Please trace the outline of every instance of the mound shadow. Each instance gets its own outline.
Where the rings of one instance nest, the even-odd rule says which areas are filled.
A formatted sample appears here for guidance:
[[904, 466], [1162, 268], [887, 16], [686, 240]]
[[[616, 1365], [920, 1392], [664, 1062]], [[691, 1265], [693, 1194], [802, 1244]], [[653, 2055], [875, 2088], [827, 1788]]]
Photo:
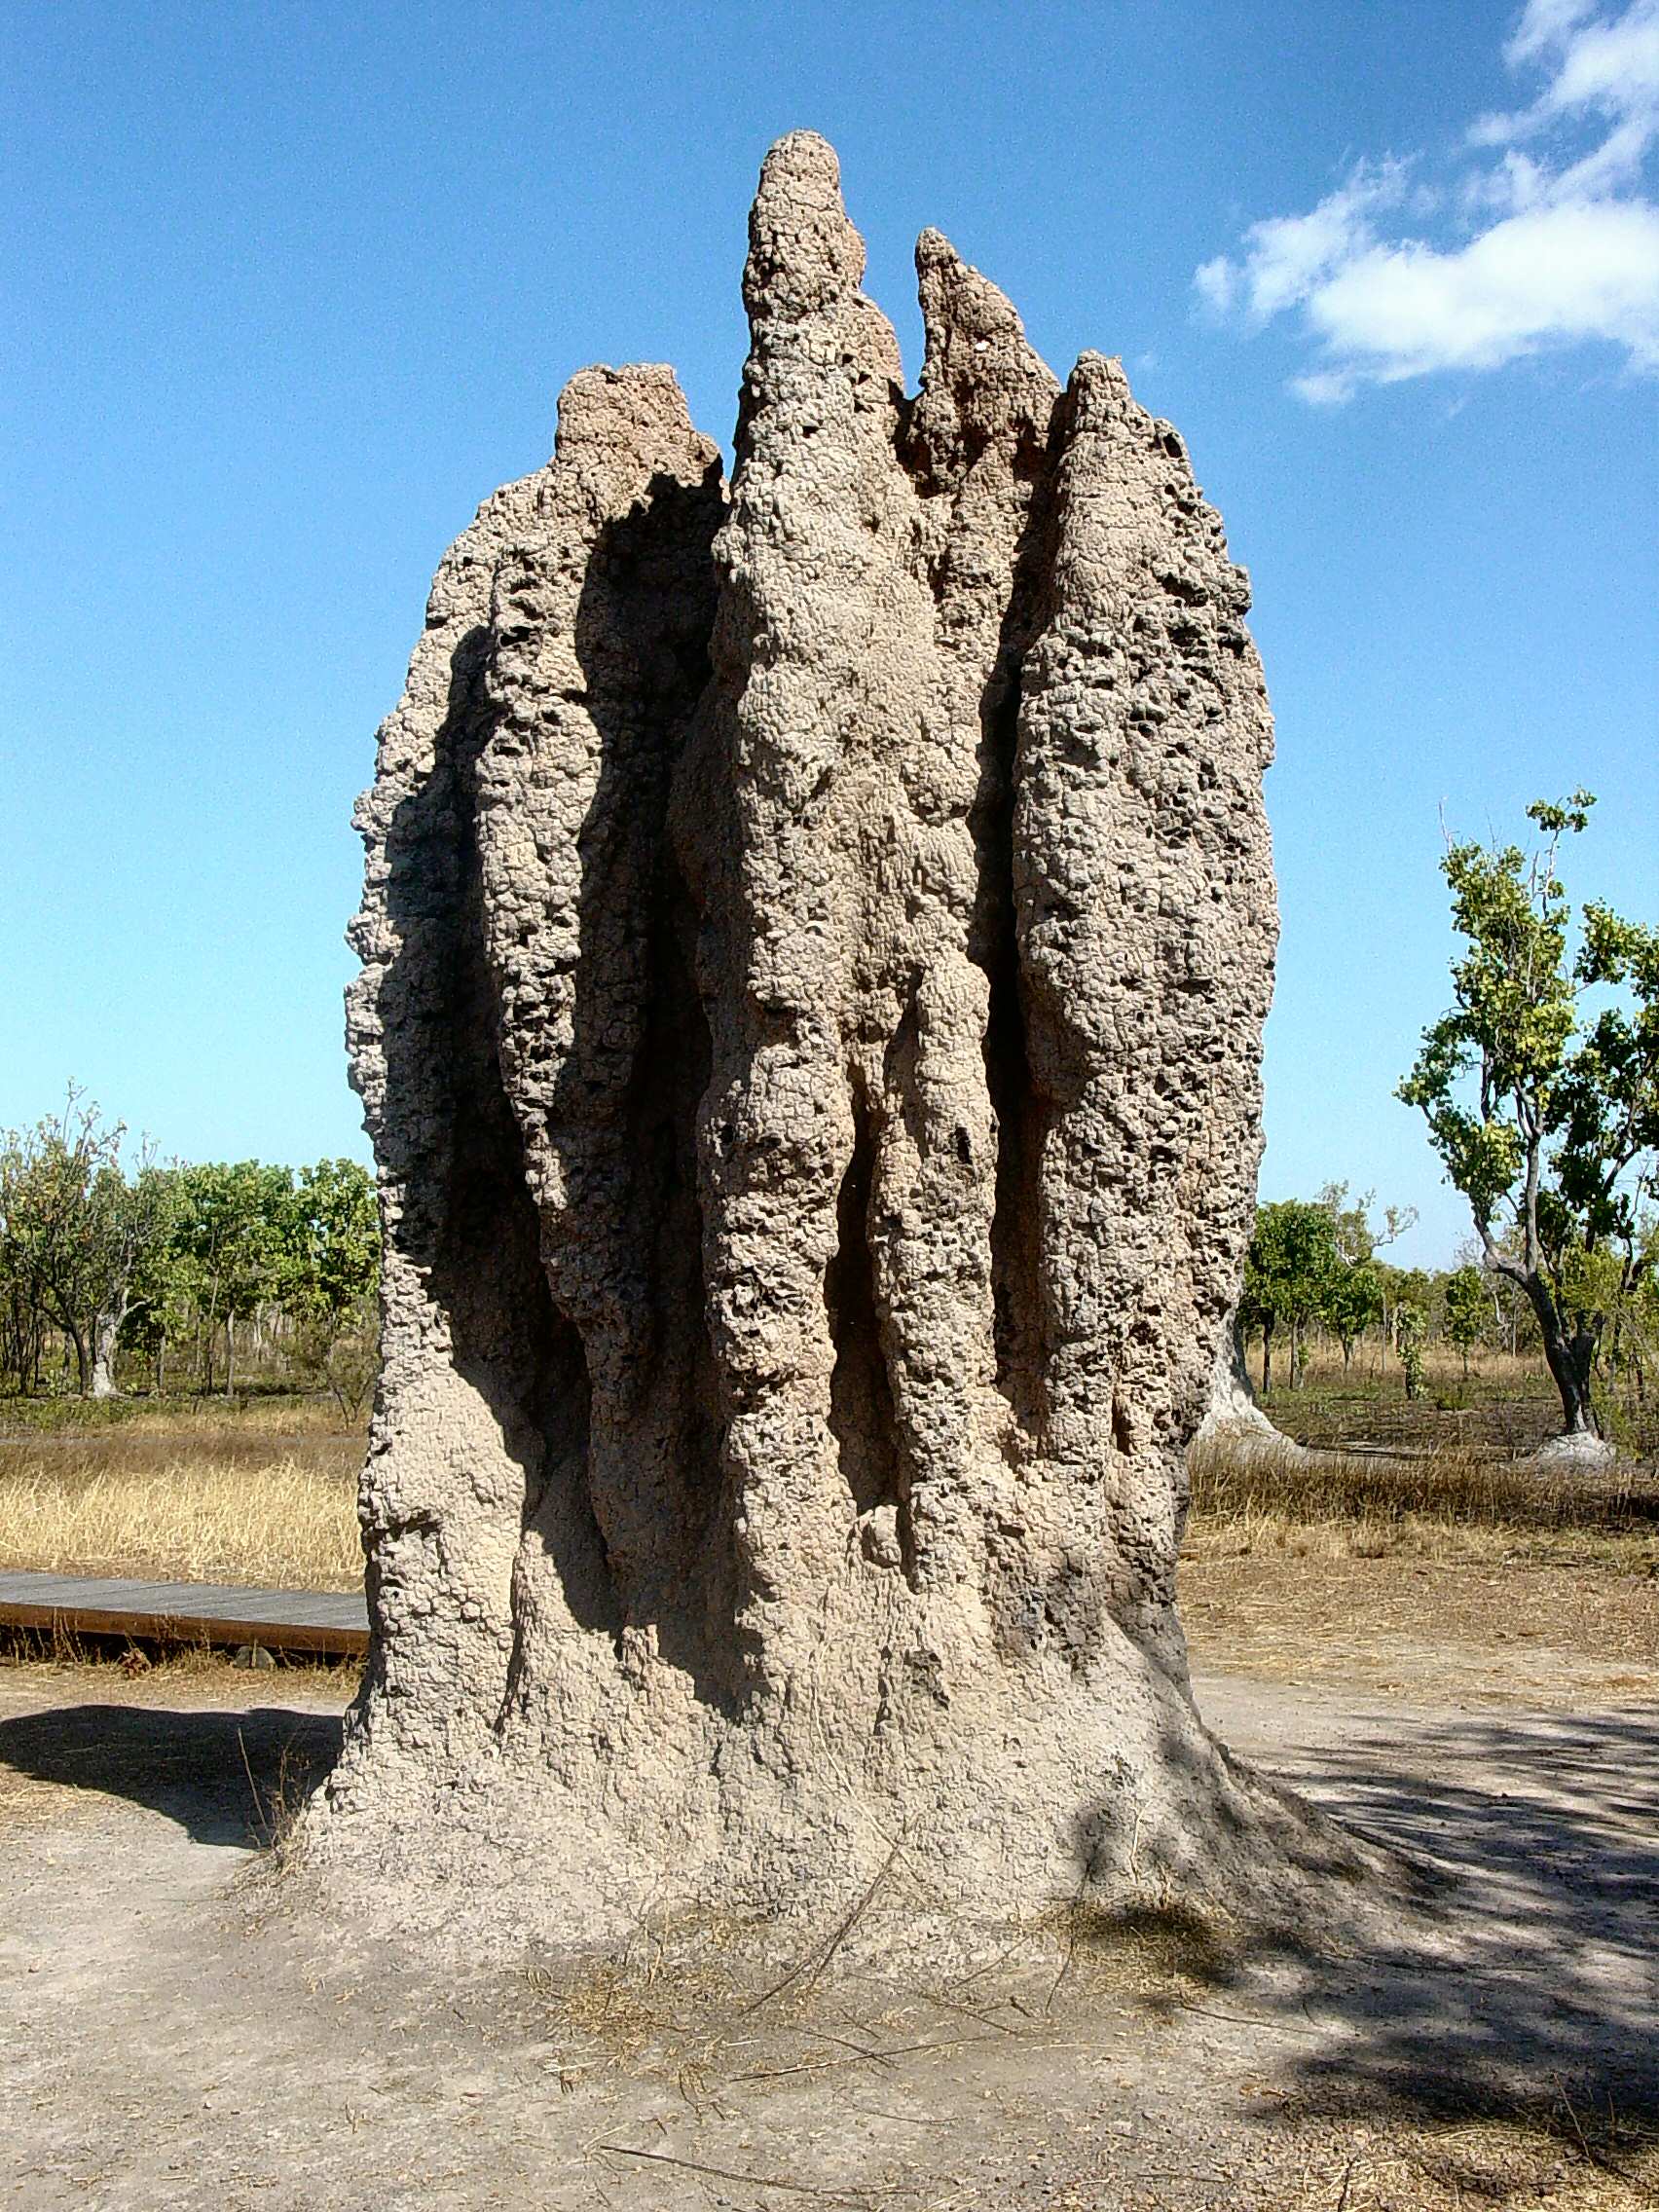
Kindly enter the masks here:
[[275, 1707], [239, 1711], [188, 1711], [91, 1703], [0, 1719], [0, 1765], [40, 1782], [127, 1799], [177, 1823], [195, 1843], [246, 1849], [270, 1842], [285, 1808], [291, 1808], [319, 1781], [338, 1755], [342, 1724], [336, 1715]]

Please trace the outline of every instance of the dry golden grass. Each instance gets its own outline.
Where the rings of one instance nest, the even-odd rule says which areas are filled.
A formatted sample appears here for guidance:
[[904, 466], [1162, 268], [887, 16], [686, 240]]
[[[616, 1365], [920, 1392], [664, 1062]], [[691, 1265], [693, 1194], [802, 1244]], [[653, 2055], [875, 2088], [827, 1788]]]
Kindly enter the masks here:
[[[1541, 1393], [1548, 1399], [1551, 1388], [1536, 1350], [1514, 1354], [1483, 1347], [1471, 1353], [1466, 1375], [1460, 1353], [1438, 1338], [1422, 1347], [1422, 1368], [1425, 1386], [1468, 1384], [1514, 1397]], [[1315, 1389], [1323, 1385], [1359, 1385], [1399, 1379], [1400, 1372], [1397, 1354], [1382, 1358], [1375, 1338], [1368, 1338], [1357, 1347], [1352, 1361], [1345, 1365], [1338, 1346], [1321, 1338], [1309, 1347], [1304, 1364], [1305, 1385]], [[1281, 1342], [1275, 1346], [1274, 1376], [1281, 1382], [1289, 1378], [1289, 1346]], [[1260, 1382], [1260, 1345], [1251, 1346], [1246, 1360], [1253, 1382]]]
[[1193, 1456], [1193, 1513], [1184, 1550], [1190, 1559], [1285, 1555], [1332, 1559], [1399, 1557], [1435, 1560], [1584, 1562], [1635, 1573], [1659, 1561], [1659, 1484], [1650, 1472], [1621, 1464], [1602, 1475], [1546, 1475], [1490, 1454], [1445, 1450], [1399, 1457], [1275, 1450], [1253, 1440], [1239, 1444], [1223, 1439]]
[[1659, 1486], [1651, 1471], [1619, 1466], [1602, 1476], [1543, 1476], [1513, 1460], [1451, 1450], [1403, 1458], [1307, 1453], [1224, 1441], [1195, 1456], [1194, 1509], [1182, 1554], [1181, 1607], [1199, 1663], [1277, 1680], [1363, 1682], [1415, 1694], [1432, 1690], [1451, 1668], [1468, 1695], [1554, 1702], [1574, 1697], [1650, 1695], [1659, 1659]]
[[119, 1437], [250, 1443], [276, 1438], [290, 1443], [342, 1435], [342, 1418], [331, 1400], [281, 1392], [249, 1397], [196, 1395], [161, 1398], [120, 1397], [102, 1401], [11, 1396], [0, 1401], [0, 1446], [50, 1437], [82, 1441]]
[[[231, 1410], [199, 1401], [189, 1412], [141, 1414], [78, 1429], [68, 1425], [0, 1442], [0, 1567], [332, 1589], [356, 1587], [362, 1571], [354, 1506], [363, 1437], [317, 1404], [282, 1399]], [[1317, 1560], [1468, 1564], [1493, 1568], [1543, 1564], [1640, 1576], [1659, 1567], [1659, 1482], [1649, 1468], [1592, 1478], [1541, 1477], [1495, 1455], [1443, 1450], [1406, 1458], [1223, 1447], [1198, 1456], [1185, 1555], [1190, 1562]]]
[[118, 1429], [0, 1446], [0, 1567], [319, 1589], [348, 1589], [361, 1583], [362, 1565], [354, 1504], [361, 1440], [321, 1429], [302, 1442], [212, 1425], [182, 1437], [124, 1426]]

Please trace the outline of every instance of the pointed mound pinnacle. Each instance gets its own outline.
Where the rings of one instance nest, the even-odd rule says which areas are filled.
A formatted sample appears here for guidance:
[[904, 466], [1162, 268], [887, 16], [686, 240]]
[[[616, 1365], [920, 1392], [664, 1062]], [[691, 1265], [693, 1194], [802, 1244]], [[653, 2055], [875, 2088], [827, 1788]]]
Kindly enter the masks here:
[[1088, 353], [1062, 392], [1001, 293], [930, 230], [916, 248], [927, 359], [907, 397], [893, 329], [869, 299], [830, 146], [796, 132], [765, 159], [743, 280], [752, 332], [729, 491], [667, 369], [584, 370], [564, 393], [554, 461], [491, 499], [447, 558], [361, 819], [370, 858], [350, 1018], [353, 1064], [381, 1164], [386, 1224], [385, 1365], [364, 1489], [375, 1651], [313, 1843], [341, 1877], [372, 1865], [398, 1911], [434, 1925], [478, 1892], [498, 1924], [590, 1938], [630, 1923], [645, 1899], [815, 1914], [867, 1880], [902, 1833], [908, 1866], [935, 1899], [1017, 1917], [1148, 1874], [1235, 1901], [1343, 1847], [1225, 1759], [1194, 1714], [1173, 1599], [1185, 1472], [1250, 1220], [1275, 912], [1260, 787], [1272, 731], [1238, 572], [1173, 431], [1135, 405], [1118, 363]]

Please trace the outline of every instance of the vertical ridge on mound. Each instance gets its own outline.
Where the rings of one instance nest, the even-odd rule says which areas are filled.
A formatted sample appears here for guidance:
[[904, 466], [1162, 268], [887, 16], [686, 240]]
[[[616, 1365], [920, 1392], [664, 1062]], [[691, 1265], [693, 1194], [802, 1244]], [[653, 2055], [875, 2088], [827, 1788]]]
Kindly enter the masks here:
[[928, 1894], [994, 1917], [1114, 1887], [1149, 1869], [1212, 1895], [1294, 1880], [1283, 1848], [1341, 1853], [1218, 1753], [1193, 1714], [1172, 1597], [1184, 1461], [1241, 1260], [1258, 1150], [1258, 1065], [1275, 926], [1261, 782], [1272, 732], [1237, 572], [1173, 431], [1134, 404], [1118, 364], [1086, 354], [1063, 392], [1002, 293], [932, 231], [916, 248], [927, 353], [911, 398], [825, 141], [801, 131], [771, 149], [752, 214], [743, 291], [752, 328], [729, 493], [667, 369], [584, 370], [565, 390], [553, 462], [492, 500], [447, 559], [362, 822], [371, 847], [351, 1040], [386, 1193], [386, 1362], [364, 1492], [378, 1653], [314, 1840], [337, 1868], [375, 1856], [424, 1912], [479, 1890], [515, 1922], [585, 1936], [624, 1925], [650, 1899], [809, 1913], [903, 1848]]
[[[364, 967], [347, 998], [351, 1069], [379, 1163], [384, 1240], [381, 1382], [361, 1497], [374, 1639], [360, 1714], [359, 1751], [373, 1750], [382, 1772], [442, 1781], [487, 1752], [512, 1644], [511, 1573], [517, 1527], [548, 1453], [538, 1400], [560, 1365], [510, 1115], [499, 1087], [478, 919], [480, 898], [474, 827], [477, 762], [493, 721], [484, 684], [495, 563], [534, 513], [545, 472], [495, 493], [439, 566], [402, 700], [381, 729], [376, 781], [356, 813], [368, 853], [363, 905], [350, 936]], [[416, 1435], [438, 1439], [435, 1450], [411, 1449]]]
[[[707, 1503], [697, 1488], [698, 1441], [712, 1410], [698, 1401], [708, 1365], [684, 1128], [706, 1076], [707, 1048], [687, 976], [685, 899], [662, 836], [672, 768], [705, 680], [714, 593], [708, 547], [722, 511], [716, 448], [693, 429], [671, 370], [584, 370], [561, 395], [559, 436], [534, 527], [498, 560], [490, 615], [494, 647], [485, 685], [495, 714], [478, 770], [483, 944], [495, 996], [498, 1059], [538, 1217], [540, 1262], [556, 1310], [578, 1342], [587, 1416], [576, 1460], [534, 1507], [517, 1567], [522, 1599], [543, 1616], [572, 1592], [555, 1525], [571, 1510], [597, 1527], [617, 1625], [655, 1621], [677, 1606]], [[566, 1480], [580, 1495], [572, 1505], [557, 1494]]]
[[1055, 1107], [1039, 1198], [1049, 1340], [1046, 1436], [1052, 1472], [1074, 1495], [1104, 1488], [1116, 1609], [1155, 1624], [1171, 1612], [1186, 1446], [1203, 1410], [1217, 1337], [1235, 1297], [1251, 1217], [1259, 1118], [1259, 1040], [1269, 1001], [1276, 926], [1261, 778], [1271, 756], [1271, 723], [1259, 665], [1243, 624], [1248, 581], [1229, 562], [1219, 521], [1198, 495], [1178, 434], [1135, 404], [1119, 363], [1086, 352], [1066, 391], [1047, 620], [1026, 664], [1014, 861], [1034, 1078]]

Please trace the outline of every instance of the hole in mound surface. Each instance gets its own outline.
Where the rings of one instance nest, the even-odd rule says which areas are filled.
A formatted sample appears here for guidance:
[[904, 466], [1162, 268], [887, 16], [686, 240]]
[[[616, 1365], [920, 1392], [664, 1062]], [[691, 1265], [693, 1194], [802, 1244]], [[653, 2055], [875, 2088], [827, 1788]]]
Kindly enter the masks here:
[[892, 1505], [903, 1520], [903, 1481], [894, 1397], [882, 1348], [868, 1224], [875, 1159], [874, 1133], [863, 1085], [854, 1085], [855, 1140], [837, 1201], [837, 1248], [826, 1271], [825, 1297], [835, 1358], [830, 1381], [830, 1427], [837, 1446], [842, 1473], [860, 1514]]

